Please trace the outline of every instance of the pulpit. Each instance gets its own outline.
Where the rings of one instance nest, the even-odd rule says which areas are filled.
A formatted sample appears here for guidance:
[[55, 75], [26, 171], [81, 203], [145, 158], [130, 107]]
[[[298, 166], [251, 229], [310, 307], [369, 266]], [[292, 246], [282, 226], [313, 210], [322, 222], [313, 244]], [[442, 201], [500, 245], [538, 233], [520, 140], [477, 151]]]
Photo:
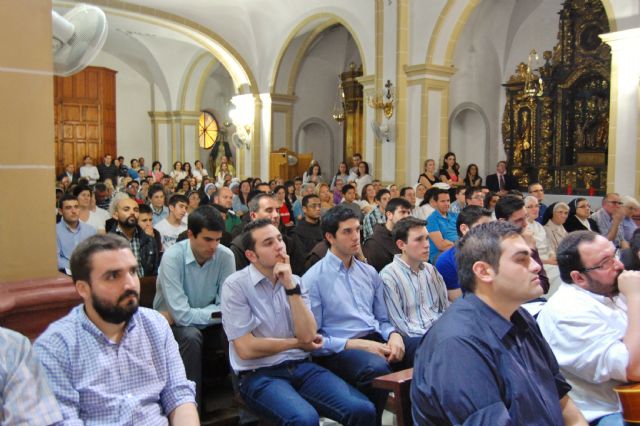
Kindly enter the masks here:
[[281, 178], [285, 181], [294, 179], [297, 176], [302, 176], [308, 169], [313, 157], [313, 153], [299, 153], [289, 150], [286, 148], [282, 148], [278, 150], [270, 153], [270, 162], [269, 166], [270, 174], [270, 179]]

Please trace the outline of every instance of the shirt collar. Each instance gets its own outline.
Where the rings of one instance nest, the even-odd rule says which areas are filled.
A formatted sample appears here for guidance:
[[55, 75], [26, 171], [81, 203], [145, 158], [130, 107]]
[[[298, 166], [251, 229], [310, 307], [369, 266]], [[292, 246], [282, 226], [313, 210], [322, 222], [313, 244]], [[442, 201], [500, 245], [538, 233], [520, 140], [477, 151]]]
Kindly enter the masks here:
[[272, 281], [268, 278], [261, 272], [252, 264], [250, 264], [248, 268], [249, 275], [249, 279], [252, 286], [256, 286], [264, 280], [266, 280], [270, 285]]
[[511, 315], [511, 321], [508, 321], [499, 314], [492, 308], [474, 294], [473, 293], [469, 293], [464, 296], [464, 300], [467, 300], [470, 305], [476, 309], [483, 318], [486, 323], [501, 340], [515, 328], [518, 328], [527, 331], [529, 326], [522, 316], [518, 309]]
[[[332, 253], [330, 246], [329, 249], [326, 254], [324, 258], [326, 262], [332, 269], [339, 270], [342, 268], [346, 269], [341, 259], [336, 256], [336, 255]], [[352, 267], [356, 259], [352, 258]]]
[[[191, 247], [190, 240], [186, 238], [185, 243], [185, 254], [184, 258], [185, 260], [185, 265], [195, 262], [197, 263]], [[207, 264], [212, 261], [216, 258], [217, 252], [217, 248], [216, 250], [211, 258], [206, 260], [204, 264], [201, 266], [203, 267]]]
[[61, 219], [61, 221], [64, 227], [70, 232], [75, 234], [76, 233], [80, 232], [82, 225], [82, 221], [80, 221], [79, 219], [78, 224], [75, 230], [70, 227], [64, 219]]
[[562, 283], [569, 286], [579, 293], [582, 293], [600, 303], [610, 307], [613, 305], [617, 305], [615, 300], [619, 296], [614, 296], [613, 298], [606, 296], [598, 294], [592, 292], [582, 288], [576, 284]]
[[[85, 311], [85, 305], [83, 304], [78, 307], [78, 314], [80, 321], [82, 327], [96, 338], [101, 338], [110, 343], [115, 343], [110, 340], [107, 337], [91, 320], [87, 315]], [[138, 317], [140, 308], [139, 308], [130, 319], [125, 326], [125, 329], [121, 341], [133, 330], [136, 324]]]
[[[415, 273], [405, 261], [401, 258], [401, 254], [395, 254], [394, 257], [393, 262], [397, 264], [398, 266], [411, 272], [411, 273]], [[425, 265], [423, 261], [419, 265], [419, 271], [421, 271], [425, 269]]]

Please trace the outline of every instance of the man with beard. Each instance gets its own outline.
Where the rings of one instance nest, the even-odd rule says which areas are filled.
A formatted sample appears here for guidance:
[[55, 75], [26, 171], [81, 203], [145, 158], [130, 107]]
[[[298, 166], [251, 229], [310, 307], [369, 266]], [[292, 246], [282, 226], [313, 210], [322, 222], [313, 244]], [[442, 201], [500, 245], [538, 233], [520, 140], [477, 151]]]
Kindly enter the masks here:
[[175, 244], [164, 253], [160, 265], [156, 284], [157, 288], [153, 304], [154, 309], [169, 313], [172, 331], [179, 346], [188, 379], [196, 382], [196, 401], [200, 404], [202, 383], [202, 361], [204, 352], [223, 349], [223, 331], [221, 325], [220, 293], [223, 281], [235, 271], [233, 253], [226, 247], [219, 244], [224, 230], [224, 220], [213, 206], [200, 206], [188, 216], [188, 238]]
[[236, 213], [232, 210], [233, 198], [233, 193], [228, 187], [221, 187], [215, 194], [213, 197], [213, 202], [222, 206], [227, 209], [225, 220], [225, 231], [230, 234], [232, 239], [239, 235], [242, 231], [243, 224], [241, 218], [235, 214]]
[[623, 265], [615, 256], [615, 245], [605, 237], [591, 231], [577, 231], [571, 233], [560, 242], [557, 251], [557, 257], [562, 283], [559, 289], [542, 309], [538, 317], [538, 321], [541, 331], [556, 355], [562, 372], [573, 388], [570, 395], [587, 420], [594, 425], [623, 425], [617, 396], [612, 388], [622, 383], [640, 380], [640, 271], [623, 271]]
[[114, 207], [113, 218], [116, 221], [113, 226], [109, 231], [125, 237], [130, 244], [133, 252], [138, 262], [138, 277], [157, 275], [159, 260], [159, 250], [153, 237], [149, 236], [138, 226], [139, 212], [139, 205], [133, 198], [123, 198], [118, 201]]
[[66, 424], [160, 424], [199, 425], [199, 420], [194, 400], [195, 392], [193, 383], [187, 380], [176, 342], [166, 321], [159, 313], [138, 306], [140, 286], [137, 270], [137, 262], [128, 242], [116, 234], [95, 235], [82, 242], [73, 253], [70, 263], [73, 282], [84, 303], [74, 308], [67, 316], [50, 325], [36, 341], [34, 347], [43, 365]]

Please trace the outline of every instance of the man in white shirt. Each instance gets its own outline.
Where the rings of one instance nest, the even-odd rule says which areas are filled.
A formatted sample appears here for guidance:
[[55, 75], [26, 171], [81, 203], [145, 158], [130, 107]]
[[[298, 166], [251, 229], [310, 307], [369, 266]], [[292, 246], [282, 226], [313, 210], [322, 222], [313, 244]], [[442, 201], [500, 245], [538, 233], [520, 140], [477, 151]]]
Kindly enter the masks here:
[[93, 185], [100, 179], [100, 175], [97, 167], [93, 165], [92, 157], [86, 155], [83, 159], [83, 165], [80, 169], [80, 176], [88, 179], [89, 185]]
[[[570, 234], [561, 241], [557, 251], [557, 257], [562, 283], [560, 288], [542, 309], [538, 317], [539, 326], [556, 357], [563, 375], [572, 386], [570, 395], [591, 425], [622, 425], [619, 402], [612, 387], [626, 382], [640, 380], [640, 272], [623, 270], [623, 265], [615, 256], [615, 246], [607, 238], [591, 231], [577, 231]], [[626, 302], [622, 299], [619, 295], [624, 295]]]
[[187, 230], [187, 225], [182, 221], [187, 212], [188, 200], [186, 196], [179, 194], [174, 194], [169, 201], [169, 213], [166, 218], [165, 218], [153, 226], [161, 234], [162, 250], [165, 251], [177, 242], [178, 236], [183, 232]]

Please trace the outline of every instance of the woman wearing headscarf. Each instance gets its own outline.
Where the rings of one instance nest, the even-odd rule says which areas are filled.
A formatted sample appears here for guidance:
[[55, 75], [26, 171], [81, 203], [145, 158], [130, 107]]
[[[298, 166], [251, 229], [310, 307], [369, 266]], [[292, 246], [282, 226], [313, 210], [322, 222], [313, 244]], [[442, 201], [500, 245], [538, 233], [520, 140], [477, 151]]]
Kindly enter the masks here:
[[591, 211], [589, 202], [585, 198], [579, 197], [572, 200], [569, 204], [569, 215], [564, 225], [565, 230], [569, 233], [570, 232], [581, 230], [590, 230], [597, 233], [600, 233], [597, 223], [592, 219], [590, 217]]
[[563, 202], [557, 202], [550, 205], [545, 212], [542, 223], [545, 229], [549, 243], [550, 249], [553, 253], [557, 253], [557, 248], [560, 242], [567, 234], [567, 232], [563, 226], [567, 219], [569, 214], [569, 206]]

